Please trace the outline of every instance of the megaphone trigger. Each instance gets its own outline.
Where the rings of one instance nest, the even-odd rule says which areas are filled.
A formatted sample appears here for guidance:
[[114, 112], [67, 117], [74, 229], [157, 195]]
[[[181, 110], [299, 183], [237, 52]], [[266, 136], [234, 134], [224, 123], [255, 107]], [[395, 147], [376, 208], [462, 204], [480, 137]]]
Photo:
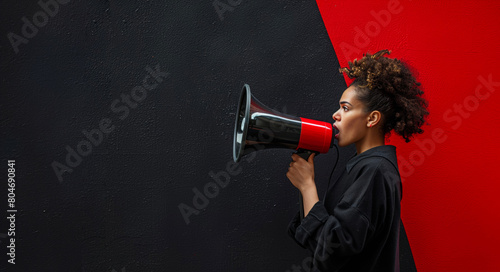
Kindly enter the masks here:
[[311, 151], [309, 150], [300, 149], [296, 151], [295, 154], [299, 155], [301, 157], [307, 161], [308, 161], [309, 157], [313, 154], [321, 154], [318, 152]]

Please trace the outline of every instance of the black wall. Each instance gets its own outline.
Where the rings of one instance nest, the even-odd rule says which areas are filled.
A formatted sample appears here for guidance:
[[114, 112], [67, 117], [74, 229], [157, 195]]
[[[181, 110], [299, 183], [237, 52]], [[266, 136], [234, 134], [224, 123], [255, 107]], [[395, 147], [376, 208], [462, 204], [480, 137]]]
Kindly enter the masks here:
[[[346, 83], [338, 72], [339, 64], [314, 1], [130, 1], [71, 1], [51, 7], [53, 15], [44, 17], [38, 1], [5, 0], [0, 3], [1, 24], [0, 28], [1, 78], [0, 86], [1, 182], [1, 266], [13, 271], [285, 271], [302, 264], [308, 254], [286, 235], [287, 224], [298, 209], [297, 192], [285, 176], [292, 151], [286, 150], [268, 150], [256, 153], [252, 160], [232, 165], [232, 141], [235, 112], [242, 85], [248, 83], [256, 97], [270, 107], [289, 114], [330, 122]], [[7, 263], [7, 160], [15, 160], [16, 178], [16, 265]], [[316, 177], [321, 196], [336, 155], [333, 151], [316, 159]], [[208, 188], [213, 197], [204, 202], [197, 198], [199, 208], [185, 220], [178, 206], [196, 208], [193, 202], [197, 191], [215, 184], [211, 172], [226, 186]], [[341, 149], [340, 167], [353, 150]], [[37, 13], [38, 32], [29, 27]], [[158, 69], [162, 72], [151, 78], [148, 69]], [[153, 88], [142, 92], [143, 79]], [[132, 92], [140, 102], [126, 100]], [[94, 144], [81, 131], [91, 132]], [[86, 156], [74, 154], [79, 149]], [[9, 37], [17, 41], [13, 47]]]

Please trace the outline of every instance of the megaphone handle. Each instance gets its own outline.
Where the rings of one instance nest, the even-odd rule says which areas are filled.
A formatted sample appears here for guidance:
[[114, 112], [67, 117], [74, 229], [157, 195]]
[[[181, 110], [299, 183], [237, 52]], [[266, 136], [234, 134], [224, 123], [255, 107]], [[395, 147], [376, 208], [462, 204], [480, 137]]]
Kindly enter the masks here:
[[[313, 152], [308, 150], [299, 150], [295, 153], [307, 161], [310, 155], [315, 152]], [[304, 217], [304, 212], [303, 199], [302, 195], [299, 190], [299, 205], [300, 219], [302, 220]]]

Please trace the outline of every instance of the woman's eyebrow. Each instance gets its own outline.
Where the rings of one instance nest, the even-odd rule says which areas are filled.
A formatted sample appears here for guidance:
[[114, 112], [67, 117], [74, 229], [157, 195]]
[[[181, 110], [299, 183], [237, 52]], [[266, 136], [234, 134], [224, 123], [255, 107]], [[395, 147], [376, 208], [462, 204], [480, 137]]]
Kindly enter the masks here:
[[345, 104], [350, 104], [348, 105], [352, 106], [352, 104], [346, 101], [340, 101], [339, 103], [340, 105]]

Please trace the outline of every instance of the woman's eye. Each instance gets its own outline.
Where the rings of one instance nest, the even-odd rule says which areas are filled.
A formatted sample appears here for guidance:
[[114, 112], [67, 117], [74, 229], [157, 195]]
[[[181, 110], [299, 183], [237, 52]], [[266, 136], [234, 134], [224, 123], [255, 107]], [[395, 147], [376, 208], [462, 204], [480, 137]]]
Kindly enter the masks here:
[[343, 106], [342, 108], [345, 112], [348, 111], [348, 107], [347, 106]]

